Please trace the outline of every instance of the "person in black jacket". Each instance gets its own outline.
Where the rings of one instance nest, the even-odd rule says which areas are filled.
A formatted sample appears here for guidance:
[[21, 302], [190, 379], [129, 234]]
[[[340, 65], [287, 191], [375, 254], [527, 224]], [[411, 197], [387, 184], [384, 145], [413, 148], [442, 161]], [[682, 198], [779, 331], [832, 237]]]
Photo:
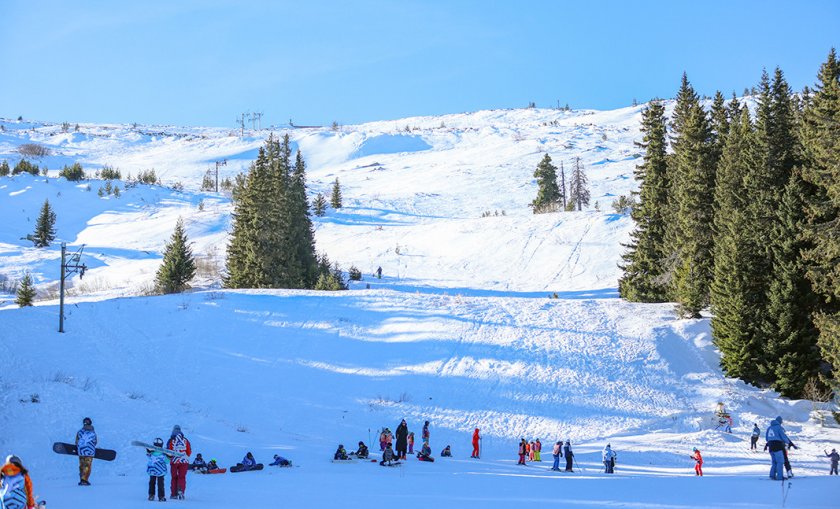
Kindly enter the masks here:
[[566, 466], [565, 471], [569, 472], [573, 472], [573, 460], [574, 454], [571, 448], [570, 442], [567, 438], [563, 447], [563, 454], [566, 460]]
[[351, 456], [355, 456], [360, 459], [367, 459], [369, 456], [369, 451], [368, 447], [361, 440], [358, 444], [358, 450], [350, 453]]
[[407, 449], [408, 430], [406, 422], [404, 418], [399, 425], [396, 430], [396, 451], [395, 451], [397, 459], [406, 459]]

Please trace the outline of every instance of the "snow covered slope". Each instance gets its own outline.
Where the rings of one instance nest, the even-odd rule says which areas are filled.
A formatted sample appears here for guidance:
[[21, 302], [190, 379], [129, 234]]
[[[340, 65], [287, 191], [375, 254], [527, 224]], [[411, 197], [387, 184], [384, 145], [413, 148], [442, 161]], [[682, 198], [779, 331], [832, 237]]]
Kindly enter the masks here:
[[[54, 507], [132, 507], [145, 505], [144, 454], [129, 441], [165, 436], [179, 423], [199, 451], [229, 467], [249, 451], [266, 463], [278, 451], [301, 468], [209, 477], [189, 476], [186, 502], [206, 507], [327, 507], [353, 499], [377, 504], [387, 499], [406, 507], [501, 507], [520, 502], [582, 507], [768, 507], [781, 505], [780, 484], [766, 482], [767, 456], [748, 452], [748, 430], [780, 414], [799, 449], [791, 453], [797, 477], [785, 507], [833, 507], [840, 484], [818, 475], [828, 470], [820, 451], [840, 441], [840, 432], [809, 420], [810, 402], [786, 400], [721, 376], [707, 321], [676, 321], [669, 305], [636, 305], [617, 299], [618, 260], [632, 225], [628, 218], [605, 211], [615, 196], [631, 192], [639, 107], [611, 112], [493, 111], [289, 132], [308, 159], [311, 192], [326, 191], [337, 176], [344, 187], [345, 207], [315, 221], [318, 248], [346, 267], [355, 263], [366, 275], [347, 292], [203, 290], [175, 296], [135, 297], [147, 289], [177, 217], [182, 217], [205, 266], [222, 265], [231, 205], [227, 197], [195, 190], [211, 160], [228, 158], [227, 173], [246, 166], [266, 132], [240, 139], [224, 130], [80, 125], [80, 133], [61, 133], [59, 126], [5, 122], [0, 138], [0, 157], [16, 161], [15, 147], [30, 141], [48, 145], [53, 153], [42, 161], [53, 171], [78, 159], [88, 168], [110, 163], [126, 173], [154, 167], [166, 180], [186, 183], [184, 193], [157, 186], [136, 186], [116, 197], [98, 197], [99, 180], [74, 184], [61, 179], [25, 176], [0, 179], [0, 273], [13, 277], [32, 270], [45, 297], [58, 277], [58, 246], [36, 251], [24, 241], [45, 198], [56, 207], [58, 236], [75, 248], [85, 243], [84, 261], [92, 267], [69, 300], [65, 335], [56, 334], [57, 303], [49, 299], [27, 309], [0, 303], [0, 405], [0, 450], [20, 454], [32, 470], [37, 492]], [[402, 468], [386, 469], [374, 464], [336, 465], [328, 461], [338, 443], [375, 442], [379, 427], [395, 427], [404, 416], [417, 434], [424, 420], [431, 420], [433, 453], [451, 443], [456, 457], [429, 465], [411, 459]], [[568, 168], [572, 157], [581, 157], [592, 185], [593, 205], [586, 211], [533, 216], [527, 206], [536, 193], [532, 172], [545, 153]], [[93, 417], [102, 445], [119, 451], [115, 463], [96, 462], [90, 490], [76, 487], [74, 459], [52, 454], [50, 442], [71, 440], [83, 416]], [[570, 438], [577, 451], [577, 474], [554, 474], [541, 465], [515, 466], [516, 441], [540, 437], [548, 450], [555, 440]], [[733, 435], [714, 430], [711, 412], [723, 400], [736, 418]], [[617, 476], [599, 474], [600, 451], [609, 440], [620, 454]], [[483, 429], [483, 459], [467, 459], [472, 428]], [[706, 479], [691, 478], [691, 447], [704, 451]], [[198, 285], [212, 285], [218, 273], [205, 268]], [[381, 265], [382, 280], [369, 275]]]

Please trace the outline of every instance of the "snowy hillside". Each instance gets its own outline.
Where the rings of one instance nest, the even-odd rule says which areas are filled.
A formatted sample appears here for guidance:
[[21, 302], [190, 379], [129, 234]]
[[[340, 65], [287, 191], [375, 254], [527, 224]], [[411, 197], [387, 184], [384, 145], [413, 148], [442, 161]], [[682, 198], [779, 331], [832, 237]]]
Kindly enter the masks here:
[[[768, 455], [749, 452], [748, 435], [754, 421], [764, 428], [778, 414], [800, 449], [790, 452], [796, 476], [784, 502], [786, 507], [834, 507], [840, 485], [830, 478], [822, 449], [839, 446], [840, 431], [812, 420], [810, 401], [789, 401], [722, 376], [707, 321], [676, 320], [669, 305], [637, 305], [617, 299], [618, 261], [633, 225], [628, 217], [611, 213], [610, 202], [633, 189], [640, 107], [607, 112], [538, 110], [491, 111], [287, 132], [307, 158], [310, 193], [327, 192], [336, 176], [344, 187], [345, 207], [315, 220], [317, 247], [346, 268], [356, 264], [365, 276], [347, 292], [221, 290], [215, 286], [224, 255], [231, 205], [227, 196], [197, 191], [204, 172], [217, 159], [227, 159], [223, 177], [245, 169], [268, 132], [250, 133], [242, 140], [228, 130], [81, 125], [79, 132], [61, 133], [61, 126], [3, 121], [0, 158], [15, 164], [20, 144], [38, 142], [52, 151], [38, 163], [50, 168], [50, 177], [0, 176], [0, 274], [14, 279], [31, 270], [45, 299], [32, 308], [17, 309], [10, 295], [0, 296], [0, 351], [6, 361], [0, 373], [0, 452], [20, 454], [32, 472], [37, 492], [54, 507], [145, 507], [145, 455], [129, 442], [167, 436], [173, 424], [181, 424], [196, 451], [232, 466], [248, 451], [267, 464], [275, 452], [291, 458], [299, 468], [188, 478], [186, 503], [204, 507], [326, 507], [354, 499], [370, 504], [390, 500], [404, 507], [501, 507], [520, 502], [582, 507], [774, 507], [782, 505], [779, 484], [767, 482]], [[418, 435], [424, 420], [431, 420], [433, 453], [451, 443], [455, 457], [427, 465], [410, 458], [402, 468], [387, 469], [370, 462], [340, 465], [329, 462], [337, 444], [375, 443], [379, 427], [395, 428], [402, 417]], [[591, 182], [593, 205], [586, 211], [533, 215], [528, 206], [537, 191], [532, 172], [545, 153], [568, 168], [573, 157], [580, 157]], [[194, 293], [143, 298], [177, 218], [182, 216], [204, 266]], [[64, 334], [57, 334], [58, 244], [39, 251], [24, 240], [47, 197], [56, 209], [58, 237], [74, 250], [84, 243], [85, 278], [74, 279]], [[108, 164], [126, 173], [155, 168], [166, 184], [184, 182], [186, 191], [143, 185], [124, 190], [120, 198], [96, 194], [103, 181], [69, 183], [55, 176], [62, 165], [77, 161], [90, 170]], [[50, 452], [53, 441], [70, 441], [84, 416], [92, 417], [103, 447], [118, 450], [115, 463], [95, 462], [91, 488], [78, 488], [75, 459]], [[555, 440], [570, 438], [577, 454], [576, 474], [550, 472], [550, 460], [516, 467], [516, 442], [539, 437], [548, 451]], [[713, 409], [722, 400], [736, 419], [732, 435], [714, 429]], [[601, 475], [600, 451], [608, 441], [619, 451], [616, 476]], [[469, 460], [469, 435], [476, 426], [483, 430], [483, 459]], [[693, 479], [691, 447], [703, 450], [705, 479]], [[381, 281], [370, 275], [379, 265], [384, 270]]]

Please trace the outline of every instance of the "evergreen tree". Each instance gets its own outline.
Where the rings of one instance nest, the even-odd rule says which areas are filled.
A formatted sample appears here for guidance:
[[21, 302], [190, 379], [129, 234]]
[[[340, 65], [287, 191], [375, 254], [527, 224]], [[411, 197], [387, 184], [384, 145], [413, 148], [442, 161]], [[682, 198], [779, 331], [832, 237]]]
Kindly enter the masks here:
[[56, 215], [49, 204], [48, 200], [45, 200], [36, 223], [36, 229], [30, 238], [33, 242], [34, 246], [38, 248], [48, 247], [55, 238], [56, 233], [55, 229]]
[[[710, 164], [717, 167], [723, 152], [723, 149], [732, 118], [730, 116], [730, 110], [726, 105], [722, 92], [716, 91], [711, 109], [711, 145]], [[733, 120], [737, 121], [739, 117], [735, 116]]]
[[808, 241], [813, 244], [805, 253], [805, 259], [808, 265], [807, 274], [820, 298], [816, 322], [819, 329], [818, 343], [823, 358], [833, 369], [831, 382], [836, 391], [840, 388], [840, 127], [840, 62], [833, 47], [827, 59], [821, 66], [816, 87], [804, 107], [802, 132], [804, 163], [803, 177], [816, 188], [808, 203], [809, 224], [806, 230]]
[[2, 177], [10, 175], [10, 170], [11, 172], [8, 162], [4, 159], [0, 164], [0, 177]]
[[322, 193], [318, 193], [313, 201], [313, 210], [316, 216], [321, 217], [325, 215], [327, 205], [326, 200]]
[[32, 306], [36, 294], [31, 275], [28, 271], [24, 276], [17, 291], [17, 297], [15, 301], [20, 307]]
[[333, 185], [332, 190], [330, 203], [333, 208], [337, 210], [342, 207], [342, 194], [341, 189], [338, 178], [336, 178]]
[[196, 270], [194, 258], [184, 227], [183, 220], [179, 218], [169, 242], [165, 246], [162, 264], [157, 272], [155, 281], [158, 291], [166, 294], [183, 292], [189, 287], [188, 283], [194, 277]]
[[619, 282], [619, 291], [622, 297], [630, 301], [645, 302], [665, 302], [668, 296], [667, 286], [663, 280], [663, 261], [665, 257], [665, 214], [669, 189], [666, 152], [667, 148], [666, 137], [665, 109], [661, 101], [652, 101], [642, 113], [642, 125], [643, 141], [635, 145], [644, 150], [643, 164], [636, 166], [635, 177], [640, 183], [639, 204], [632, 208], [631, 215], [635, 222], [636, 227], [632, 234], [630, 243], [625, 246], [629, 249], [622, 257], [624, 261], [622, 268], [624, 273]]
[[765, 312], [762, 279], [756, 275], [756, 270], [763, 270], [761, 247], [750, 233], [750, 198], [747, 185], [749, 181], [748, 174], [761, 163], [755, 132], [748, 112], [745, 108], [740, 113], [740, 118], [733, 121], [726, 138], [721, 160], [716, 176], [715, 197], [715, 214], [714, 275], [710, 288], [713, 317], [711, 323], [715, 345], [721, 350], [721, 364], [727, 375], [741, 378], [751, 383], [759, 382], [764, 347], [759, 332], [761, 315]]
[[290, 183], [288, 208], [290, 231], [289, 239], [290, 245], [293, 249], [292, 271], [292, 288], [311, 288], [317, 280], [318, 272], [313, 226], [310, 218], [305, 181], [305, 163], [302, 153], [298, 150]]
[[674, 250], [674, 261], [673, 286], [680, 314], [687, 317], [700, 318], [700, 310], [709, 304], [709, 284], [711, 280], [713, 261], [713, 235], [712, 231], [715, 170], [711, 156], [711, 129], [706, 113], [683, 75], [683, 86], [691, 91], [679, 94], [685, 97], [685, 103], [681, 104], [678, 96], [672, 133], [673, 157], [673, 171], [668, 170], [673, 176], [672, 195], [676, 200], [676, 207], [673, 211], [674, 230], [671, 236], [671, 246]]
[[570, 195], [569, 199], [570, 205], [576, 207], [578, 211], [581, 211], [583, 206], [588, 206], [590, 201], [590, 192], [588, 188], [588, 181], [580, 162], [580, 158], [575, 158], [575, 166], [570, 181]]
[[562, 209], [566, 211], [567, 205], [567, 187], [563, 161], [561, 161], [559, 180], [559, 185], [560, 197], [562, 201]]
[[533, 175], [537, 180], [538, 189], [536, 198], [532, 201], [531, 206], [535, 214], [539, 213], [552, 211], [556, 209], [561, 197], [559, 188], [557, 182], [557, 169], [552, 163], [550, 156], [546, 154], [537, 167]]

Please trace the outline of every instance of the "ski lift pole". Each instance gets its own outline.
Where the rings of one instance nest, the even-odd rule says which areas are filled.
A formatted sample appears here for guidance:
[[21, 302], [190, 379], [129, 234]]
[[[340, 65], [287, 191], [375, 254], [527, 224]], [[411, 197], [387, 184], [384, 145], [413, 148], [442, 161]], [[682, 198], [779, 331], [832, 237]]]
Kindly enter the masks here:
[[61, 243], [61, 250], [60, 286], [59, 333], [64, 333], [64, 306], [65, 284], [66, 278], [78, 272], [81, 280], [87, 268], [85, 264], [80, 264], [80, 259], [84, 248], [84, 244], [74, 253], [68, 258], [66, 254], [66, 243]]

